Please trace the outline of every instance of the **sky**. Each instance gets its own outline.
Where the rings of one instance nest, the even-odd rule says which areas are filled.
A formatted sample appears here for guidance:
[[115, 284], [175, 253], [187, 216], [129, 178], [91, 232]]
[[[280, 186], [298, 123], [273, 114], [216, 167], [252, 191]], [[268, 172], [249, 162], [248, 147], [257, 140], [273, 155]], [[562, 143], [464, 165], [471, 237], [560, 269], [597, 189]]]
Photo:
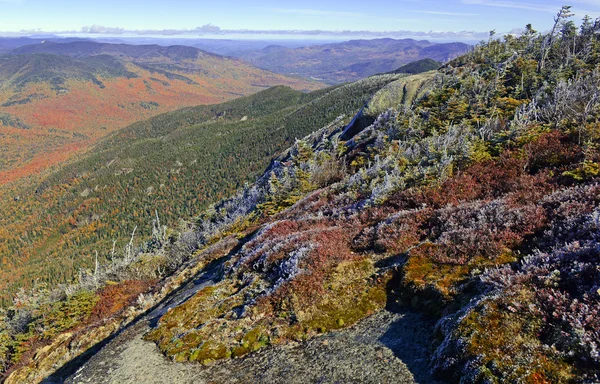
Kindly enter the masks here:
[[[478, 38], [493, 30], [503, 34], [513, 32], [530, 22], [539, 31], [550, 29], [555, 14], [565, 2], [552, 0], [360, 0], [247, 1], [235, 0], [26, 0], [0, 0], [0, 35], [28, 35], [46, 33], [61, 33], [65, 35], [85, 35], [136, 36], [177, 35], [199, 37], [234, 36], [255, 36], [274, 31], [271, 35], [280, 36], [352, 36], [359, 35], [381, 37], [415, 36], [462, 39]], [[576, 21], [586, 14], [600, 18], [600, 0], [572, 0], [566, 4], [572, 5]]]

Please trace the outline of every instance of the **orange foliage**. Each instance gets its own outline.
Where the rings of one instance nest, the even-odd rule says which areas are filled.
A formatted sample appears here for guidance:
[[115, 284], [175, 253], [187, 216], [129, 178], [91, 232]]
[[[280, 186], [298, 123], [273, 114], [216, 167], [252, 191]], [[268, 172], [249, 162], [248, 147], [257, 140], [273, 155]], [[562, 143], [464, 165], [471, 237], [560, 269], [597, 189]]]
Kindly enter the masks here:
[[2, 135], [0, 142], [6, 149], [0, 162], [0, 186], [40, 172], [63, 162], [75, 154], [88, 148], [104, 136], [138, 121], [166, 112], [186, 107], [224, 102], [239, 96], [248, 95], [275, 85], [287, 85], [301, 89], [316, 89], [320, 85], [274, 74], [244, 65], [239, 65], [234, 61], [225, 65], [212, 65], [215, 76], [185, 73], [185, 77], [191, 79], [193, 83], [170, 79], [163, 75], [132, 67], [138, 78], [101, 78], [104, 89], [88, 81], [72, 79], [66, 81], [64, 86], [68, 91], [58, 93], [45, 83], [30, 83], [20, 91], [6, 90], [0, 93], [0, 104], [14, 97], [19, 98], [30, 94], [43, 95], [25, 103], [0, 107], [0, 112], [11, 115], [28, 125], [28, 129], [9, 127], [0, 124]]
[[97, 321], [108, 319], [134, 303], [137, 297], [142, 293], [148, 290], [149, 287], [156, 283], [156, 281], [129, 280], [118, 284], [107, 285], [98, 292], [100, 299], [92, 311], [89, 322], [93, 323]]

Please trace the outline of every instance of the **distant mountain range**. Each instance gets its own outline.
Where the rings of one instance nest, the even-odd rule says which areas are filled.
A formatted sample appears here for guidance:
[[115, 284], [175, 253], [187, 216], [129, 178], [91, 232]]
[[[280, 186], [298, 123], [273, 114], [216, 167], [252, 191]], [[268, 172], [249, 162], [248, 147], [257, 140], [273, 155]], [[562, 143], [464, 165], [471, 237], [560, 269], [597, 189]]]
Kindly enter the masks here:
[[0, 38], [0, 52], [10, 51], [10, 50], [26, 45], [35, 44], [40, 43], [44, 39], [36, 39], [24, 37], [19, 37], [17, 38]]
[[[187, 46], [107, 44], [81, 40], [69, 42], [44, 41], [18, 47], [0, 57], [0, 120], [2, 156], [0, 160], [0, 184], [11, 181], [61, 162], [75, 152], [85, 149], [102, 137], [133, 122], [182, 107], [218, 103], [254, 93], [274, 85], [287, 85], [303, 91], [321, 88], [322, 84], [275, 74], [255, 67], [239, 59], [221, 56]], [[4, 46], [24, 44], [30, 40], [5, 40]]]
[[54, 36], [49, 36], [47, 37], [34, 37], [36, 38], [28, 37], [0, 37], [0, 52], [7, 52], [20, 47], [28, 45], [37, 44], [44, 42], [66, 43], [78, 41], [92, 41], [88, 39], [79, 38], [75, 37], [71, 38], [65, 38]]
[[85, 41], [75, 41], [66, 43], [62, 42], [44, 42], [37, 44], [22, 46], [13, 50], [12, 54], [50, 53], [49, 54], [63, 55], [78, 58], [102, 55], [110, 55], [118, 57], [130, 59], [147, 60], [153, 58], [166, 57], [177, 60], [194, 59], [203, 56], [211, 56], [216, 57], [217, 55], [206, 52], [194, 47], [179, 45], [170, 46], [152, 45], [138, 45], [122, 44], [102, 43], [83, 40]]
[[[168, 50], [173, 45], [197, 48], [207, 52], [243, 59], [260, 68], [281, 74], [299, 76], [332, 84], [354, 81], [374, 74], [391, 72], [404, 65], [418, 60], [429, 59], [443, 63], [469, 50], [472, 46], [462, 43], [435, 43], [423, 40], [385, 38], [381, 39], [318, 43], [314, 41], [277, 41], [277, 43], [255, 40], [156, 38], [91, 39], [50, 37], [46, 40], [35, 38], [0, 38], [0, 52], [14, 51], [23, 53], [40, 52], [67, 55], [74, 57], [85, 57], [89, 55], [107, 54], [128, 57], [146, 56], [152, 52]], [[130, 49], [134, 46], [144, 48]], [[55, 46], [59, 43], [68, 45]]]
[[261, 68], [281, 74], [296, 75], [333, 84], [352, 81], [379, 73], [390, 72], [406, 64], [414, 61], [428, 58], [440, 62], [446, 62], [468, 51], [472, 46], [462, 43], [454, 43], [436, 44], [425, 40], [421, 41], [410, 39], [397, 40], [393, 39], [376, 39], [372, 40], [354, 40], [346, 42], [296, 48], [288, 48], [281, 46], [273, 45], [257, 51], [240, 52], [237, 56]]

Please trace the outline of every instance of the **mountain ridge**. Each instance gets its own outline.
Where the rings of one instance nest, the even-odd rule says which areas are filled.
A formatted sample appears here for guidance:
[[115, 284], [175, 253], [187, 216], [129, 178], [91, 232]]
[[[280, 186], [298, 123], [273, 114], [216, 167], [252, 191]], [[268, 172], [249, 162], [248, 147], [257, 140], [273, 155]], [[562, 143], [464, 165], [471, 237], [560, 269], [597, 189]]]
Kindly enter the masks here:
[[319, 79], [332, 84], [355, 80], [379, 73], [389, 72], [412, 61], [428, 58], [441, 62], [445, 62], [469, 50], [470, 46], [463, 43], [432, 43], [426, 40], [384, 38], [368, 40], [352, 40], [345, 42], [295, 48], [287, 48], [282, 46], [272, 45], [258, 51], [242, 52], [236, 55], [260, 67], [279, 73], [299, 75], [309, 78]]
[[106, 54], [111, 56], [138, 59], [150, 59], [162, 56], [180, 60], [187, 59], [195, 59], [202, 55], [207, 55], [215, 57], [223, 57], [223, 56], [208, 52], [195, 47], [182, 45], [162, 46], [154, 44], [148, 45], [140, 45], [103, 43], [92, 41], [76, 41], [74, 42], [45, 42], [37, 44], [22, 46], [11, 51], [14, 54], [43, 53], [48, 53], [79, 58]]

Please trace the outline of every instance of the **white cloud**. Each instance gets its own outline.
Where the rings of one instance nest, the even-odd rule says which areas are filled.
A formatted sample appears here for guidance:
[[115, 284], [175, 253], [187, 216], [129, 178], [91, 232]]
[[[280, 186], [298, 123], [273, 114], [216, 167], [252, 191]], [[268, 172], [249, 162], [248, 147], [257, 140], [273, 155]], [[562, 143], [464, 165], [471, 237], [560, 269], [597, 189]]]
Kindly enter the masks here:
[[85, 26], [81, 28], [81, 32], [83, 33], [102, 34], [114, 34], [118, 35], [123, 34], [124, 30], [123, 28], [115, 27], [107, 27], [99, 25], [94, 25], [90, 26]]
[[221, 33], [221, 28], [212, 24], [206, 24], [200, 27], [196, 27], [195, 30], [201, 33], [214, 33], [216, 34]]
[[109, 27], [98, 25], [85, 26], [78, 30], [50, 31], [38, 30], [24, 30], [19, 33], [15, 32], [6, 32], [0, 31], [0, 36], [32, 36], [50, 34], [66, 36], [96, 35], [115, 36], [188, 36], [240, 35], [255, 36], [268, 35], [312, 37], [317, 36], [343, 38], [363, 38], [367, 39], [378, 38], [396, 38], [435, 39], [461, 41], [476, 41], [487, 37], [489, 32], [465, 31], [422, 31], [400, 30], [379, 31], [361, 30], [265, 30], [243, 29], [223, 29], [211, 24], [191, 29], [135, 30], [118, 27]]

